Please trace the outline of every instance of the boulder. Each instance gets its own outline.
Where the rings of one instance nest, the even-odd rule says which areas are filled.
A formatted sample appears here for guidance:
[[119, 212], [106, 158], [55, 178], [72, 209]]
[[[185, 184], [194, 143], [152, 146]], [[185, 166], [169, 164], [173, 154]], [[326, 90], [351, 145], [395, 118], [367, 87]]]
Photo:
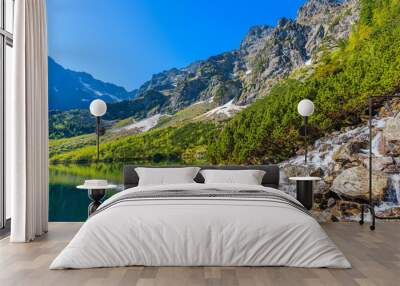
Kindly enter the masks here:
[[[381, 171], [388, 168], [389, 167], [394, 164], [394, 161], [392, 157], [387, 156], [385, 157], [374, 157], [372, 161], [372, 170], [375, 171]], [[365, 158], [363, 161], [364, 164], [367, 169], [369, 168], [369, 158]]]
[[315, 195], [319, 194], [320, 195], [324, 195], [328, 193], [329, 193], [330, 189], [330, 185], [325, 182], [324, 180], [319, 180], [321, 181], [315, 181], [313, 184], [313, 191]]
[[398, 141], [389, 141], [385, 142], [385, 147], [383, 155], [384, 154], [389, 155], [395, 157], [396, 157], [400, 156], [400, 140]]
[[324, 172], [322, 168], [318, 167], [315, 167], [311, 169], [309, 174], [311, 175], [309, 176], [322, 177], [324, 176]]
[[292, 164], [288, 163], [290, 164], [283, 164], [279, 167], [283, 170], [284, 175], [289, 178], [290, 177], [306, 176], [310, 176], [323, 177], [324, 175], [324, 170], [320, 167], [313, 164], [305, 165], [296, 165]]
[[333, 184], [332, 183], [334, 179], [334, 176], [330, 175], [326, 175], [323, 179], [325, 183], [329, 184]]
[[359, 158], [358, 154], [365, 144], [365, 142], [361, 141], [353, 141], [346, 143], [341, 146], [336, 150], [332, 156], [332, 159], [337, 162], [353, 162], [358, 160]]
[[[368, 199], [368, 171], [365, 167], [357, 166], [345, 170], [336, 177], [333, 182], [331, 187], [331, 191], [349, 198], [356, 199]], [[382, 200], [388, 187], [388, 178], [386, 174], [382, 172], [374, 171], [372, 177], [372, 196], [373, 200]]]
[[331, 197], [331, 199], [330, 197], [327, 201], [327, 207], [329, 208], [333, 207], [336, 203], [335, 199]]
[[311, 170], [310, 169], [308, 166], [300, 165], [294, 165], [288, 164], [284, 166], [282, 166], [282, 168], [284, 173], [288, 178], [291, 177], [303, 176], [307, 176], [309, 175]]
[[399, 141], [400, 139], [400, 113], [399, 113], [393, 118], [391, 118], [386, 121], [383, 131], [383, 135], [386, 141], [390, 142], [391, 141]]
[[384, 127], [382, 132], [385, 143], [384, 146], [384, 154], [388, 154], [392, 156], [400, 156], [400, 113], [399, 113], [393, 118], [391, 118], [387, 120]]
[[395, 217], [399, 217], [400, 215], [400, 207], [395, 207], [379, 212], [376, 214], [381, 217], [388, 218]]
[[336, 173], [341, 171], [342, 169], [343, 171], [343, 168], [341, 164], [337, 163], [336, 163], [333, 168], [333, 172], [335, 172]]
[[[400, 99], [398, 98], [394, 98], [386, 102], [386, 104], [381, 107], [379, 111], [379, 114], [381, 118], [385, 117], [389, 117], [393, 116], [393, 111], [397, 111], [400, 110]], [[399, 96], [400, 94], [400, 93], [396, 93], [395, 96]]]

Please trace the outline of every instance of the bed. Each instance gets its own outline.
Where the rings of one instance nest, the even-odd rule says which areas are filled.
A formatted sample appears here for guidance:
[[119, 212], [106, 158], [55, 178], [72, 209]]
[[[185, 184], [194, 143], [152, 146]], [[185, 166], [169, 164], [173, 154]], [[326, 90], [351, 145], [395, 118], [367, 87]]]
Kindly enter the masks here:
[[139, 178], [134, 166], [129, 165], [124, 168], [124, 190], [105, 201], [99, 208], [84, 224], [72, 240], [50, 265], [50, 269], [108, 267], [140, 265], [149, 266], [272, 266], [350, 268], [350, 263], [303, 206], [295, 199], [279, 190], [279, 168], [275, 166], [249, 166], [200, 167], [203, 169], [245, 170], [256, 169], [266, 171], [260, 185], [205, 183], [201, 173], [197, 174], [193, 183], [143, 186], [138, 186]]

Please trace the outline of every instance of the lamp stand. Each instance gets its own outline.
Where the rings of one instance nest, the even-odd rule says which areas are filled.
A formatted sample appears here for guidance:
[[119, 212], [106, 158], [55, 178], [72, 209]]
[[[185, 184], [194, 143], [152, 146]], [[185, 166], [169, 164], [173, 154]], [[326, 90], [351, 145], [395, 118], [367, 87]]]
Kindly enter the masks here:
[[[378, 95], [370, 95], [368, 98], [368, 109], [369, 117], [368, 121], [369, 139], [369, 151], [368, 155], [369, 162], [368, 171], [368, 203], [361, 203], [361, 218], [359, 222], [362, 225], [364, 222], [364, 211], [366, 207], [369, 210], [372, 218], [372, 221], [370, 227], [371, 231], [375, 229], [375, 220], [377, 219], [392, 220], [396, 220], [400, 219], [400, 216], [396, 216], [384, 217], [380, 216], [375, 213], [375, 203], [372, 199], [373, 176], [372, 167], [373, 162], [372, 143], [373, 138], [372, 133], [373, 123], [372, 125], [373, 115], [373, 100], [377, 99], [381, 101], [388, 100], [395, 98], [400, 98], [400, 95], [396, 94], [391, 95], [382, 96]], [[392, 173], [394, 172], [386, 172], [388, 173]], [[399, 173], [395, 171], [395, 173]]]
[[308, 117], [306, 116], [302, 117], [304, 118], [304, 137], [305, 153], [305, 165], [307, 165], [308, 148], [308, 142], [307, 133], [307, 129]]
[[100, 137], [100, 118], [98, 115], [96, 118], [96, 134], [97, 150], [97, 162], [99, 162], [99, 149], [100, 139], [99, 141]]

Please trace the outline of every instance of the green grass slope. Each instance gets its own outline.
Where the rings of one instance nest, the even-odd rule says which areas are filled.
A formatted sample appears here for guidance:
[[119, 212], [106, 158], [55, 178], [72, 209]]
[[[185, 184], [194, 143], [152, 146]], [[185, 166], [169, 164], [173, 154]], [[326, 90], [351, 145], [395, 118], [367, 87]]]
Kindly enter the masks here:
[[[132, 160], [141, 161], [152, 161], [156, 162], [165, 161], [174, 161], [183, 163], [202, 162], [208, 161], [206, 155], [207, 147], [212, 141], [217, 131], [217, 125], [208, 122], [198, 122], [196, 123], [190, 123], [177, 127], [173, 127], [159, 128], [135, 135], [131, 136], [118, 138], [114, 140], [103, 143], [100, 150], [100, 159], [103, 161], [128, 161]], [[96, 152], [96, 147], [92, 145], [81, 148], [65, 152], [53, 153], [51, 159], [51, 163], [86, 162], [90, 162], [95, 160]]]

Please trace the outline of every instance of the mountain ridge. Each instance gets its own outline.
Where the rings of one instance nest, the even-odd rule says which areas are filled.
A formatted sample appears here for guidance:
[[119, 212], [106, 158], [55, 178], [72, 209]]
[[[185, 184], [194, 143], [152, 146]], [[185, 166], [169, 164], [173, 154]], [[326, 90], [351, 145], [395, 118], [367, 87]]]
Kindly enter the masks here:
[[[105, 119], [110, 120], [120, 120], [131, 117], [138, 120], [159, 114], [167, 114], [171, 115], [197, 102], [206, 101], [221, 106], [233, 100], [235, 104], [244, 106], [250, 104], [257, 98], [265, 96], [276, 83], [287, 77], [296, 69], [311, 66], [328, 50], [336, 48], [339, 41], [347, 38], [351, 30], [352, 25], [357, 21], [360, 8], [357, 0], [309, 0], [299, 9], [295, 20], [281, 18], [275, 27], [267, 25], [259, 25], [251, 27], [238, 48], [202, 60], [196, 61], [183, 68], [174, 68], [155, 74], [124, 100], [116, 102], [110, 102]], [[83, 108], [87, 108], [87, 104], [82, 104]]]
[[[167, 97], [156, 109], [152, 109], [148, 116], [158, 113], [167, 113], [172, 114], [187, 106], [200, 100], [210, 100], [215, 98], [218, 104], [222, 105], [233, 99], [240, 105], [250, 104], [255, 98], [266, 95], [271, 87], [281, 79], [287, 76], [295, 69], [305, 65], [309, 61], [316, 61], [321, 54], [319, 50], [323, 44], [329, 49], [335, 48], [339, 41], [348, 37], [352, 26], [358, 19], [359, 5], [357, 0], [309, 0], [304, 3], [298, 11], [296, 20], [281, 18], [278, 22], [277, 26], [259, 25], [251, 27], [238, 48], [193, 63], [183, 68], [173, 68], [153, 75], [151, 79], [143, 84], [138, 90], [137, 97], [143, 97], [149, 90], [154, 90]], [[224, 97], [218, 96], [223, 92]]]
[[90, 74], [86, 72], [80, 72], [67, 69], [62, 66], [49, 56], [48, 58], [49, 80], [49, 110], [58, 110], [81, 109], [88, 108], [91, 101], [97, 98], [101, 98], [108, 103], [113, 103], [129, 99], [135, 96], [136, 91], [131, 91], [129, 92], [124, 88], [111, 83], [106, 82], [96, 79]]

